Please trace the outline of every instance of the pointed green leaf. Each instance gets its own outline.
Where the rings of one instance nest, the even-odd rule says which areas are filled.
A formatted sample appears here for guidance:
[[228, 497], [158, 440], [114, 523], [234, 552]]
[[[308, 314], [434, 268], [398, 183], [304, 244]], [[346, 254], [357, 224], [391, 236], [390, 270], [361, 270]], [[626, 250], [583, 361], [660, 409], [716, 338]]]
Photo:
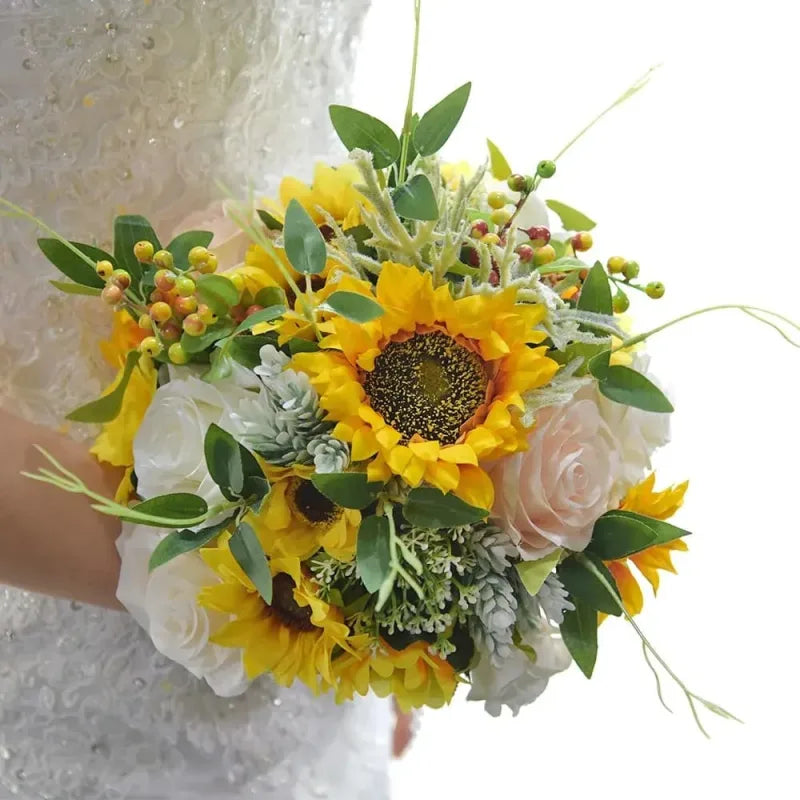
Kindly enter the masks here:
[[343, 291], [336, 291], [328, 297], [322, 307], [352, 321], [360, 323], [365, 323], [384, 315], [384, 310], [381, 305], [369, 297], [355, 292]]
[[230, 551], [241, 568], [252, 582], [262, 598], [268, 605], [272, 603], [273, 590], [272, 575], [267, 557], [253, 529], [246, 522], [240, 522], [229, 541]]
[[114, 256], [118, 266], [128, 271], [132, 278], [132, 285], [137, 287], [142, 275], [142, 266], [136, 258], [133, 251], [134, 245], [140, 241], [148, 241], [152, 243], [155, 251], [161, 250], [161, 245], [155, 232], [147, 219], [139, 215], [123, 215], [116, 218], [114, 224]]
[[226, 354], [250, 370], [261, 364], [260, 349], [266, 345], [272, 345], [277, 347], [277, 334], [270, 332], [265, 334], [239, 336], [226, 340], [224, 347]]
[[113, 257], [103, 251], [86, 244], [71, 242], [74, 247], [87, 256], [92, 263], [91, 265], [74, 252], [65, 244], [58, 239], [48, 238], [39, 238], [37, 242], [42, 252], [49, 261], [66, 276], [77, 283], [83, 286], [101, 289], [105, 286], [105, 282], [96, 272], [93, 265], [99, 260], [108, 260], [114, 263]]
[[102, 292], [101, 288], [87, 286], [77, 283], [66, 282], [62, 281], [50, 280], [49, 283], [61, 291], [67, 294], [95, 296], [100, 296]]
[[478, 522], [488, 517], [488, 510], [472, 506], [452, 494], [446, 494], [435, 488], [422, 487], [411, 490], [403, 509], [403, 513], [407, 521], [416, 527], [429, 528], [457, 527]]
[[609, 278], [602, 264], [597, 262], [589, 271], [583, 284], [577, 306], [581, 310], [609, 315], [613, 315], [613, 304]]
[[269, 230], [278, 231], [282, 231], [284, 226], [282, 222], [264, 209], [258, 209], [257, 212], [259, 217]]
[[491, 140], [487, 139], [487, 144], [490, 157], [490, 170], [491, 174], [495, 179], [503, 181], [507, 179], [512, 173], [511, 168], [502, 152]]
[[522, 561], [516, 565], [516, 569], [523, 584], [530, 595], [535, 596], [539, 591], [544, 583], [546, 578], [550, 575], [558, 564], [564, 551], [561, 547], [540, 559], [529, 561]]
[[196, 282], [197, 288], [197, 293], [199, 300], [209, 306], [213, 313], [220, 317], [227, 315], [229, 309], [239, 303], [240, 295], [233, 282], [222, 275], [210, 274], [204, 274], [199, 276]]
[[596, 661], [597, 653], [597, 611], [589, 605], [574, 597], [575, 610], [564, 612], [564, 620], [560, 626], [561, 638], [578, 666], [587, 678], [591, 678]]
[[311, 476], [311, 481], [320, 493], [333, 502], [341, 507], [355, 509], [363, 509], [374, 502], [383, 486], [381, 483], [369, 483], [366, 474], [361, 472], [342, 472], [340, 473], [316, 473]]
[[149, 562], [149, 572], [179, 556], [191, 552], [207, 545], [226, 529], [234, 517], [229, 517], [220, 523], [195, 531], [186, 529], [178, 531], [171, 531], [156, 547], [151, 555]]
[[618, 403], [647, 411], [659, 413], [670, 413], [674, 411], [674, 407], [664, 393], [645, 376], [626, 366], [617, 365], [609, 367], [598, 384], [599, 391], [605, 396]]
[[619, 510], [612, 513], [632, 519], [644, 524], [654, 532], [655, 538], [651, 546], [660, 545], [691, 535], [691, 532], [669, 523], [665, 521], [656, 519], [632, 512]]
[[172, 255], [175, 266], [180, 269], [188, 269], [189, 265], [188, 260], [188, 255], [190, 250], [195, 247], [208, 247], [213, 239], [213, 232], [198, 230], [181, 233], [177, 236], [168, 244], [166, 248]]
[[[622, 612], [617, 601], [619, 597], [617, 590], [617, 600], [592, 571], [585, 566], [578, 558], [571, 557], [561, 562], [557, 569], [557, 574], [559, 579], [572, 596], [590, 605], [593, 609], [616, 616], [620, 616]], [[584, 553], [583, 557], [591, 561], [594, 566], [601, 572], [610, 585], [616, 589], [616, 583], [612, 575], [601, 561], [589, 553]]]
[[357, 542], [357, 567], [358, 573], [366, 589], [371, 593], [378, 592], [385, 583], [392, 573], [390, 551], [390, 532], [389, 523], [386, 517], [370, 516], [363, 519], [359, 530]]
[[139, 514], [147, 514], [153, 516], [173, 519], [180, 525], [182, 520], [189, 521], [205, 514], [208, 510], [208, 506], [205, 500], [197, 495], [189, 493], [172, 493], [158, 496], [144, 500], [131, 508]]
[[436, 198], [429, 179], [423, 174], [418, 174], [396, 189], [393, 194], [393, 201], [396, 212], [401, 218], [427, 221], [438, 219], [439, 213]]
[[304, 352], [316, 352], [320, 349], [317, 342], [301, 338], [302, 337], [293, 337], [288, 343], [287, 347], [291, 355]]
[[113, 390], [94, 401], [76, 409], [65, 417], [71, 421], [89, 423], [99, 423], [108, 422], [116, 418], [120, 411], [124, 395], [132, 373], [142, 355], [137, 351], [130, 351], [127, 356], [121, 379]]
[[605, 561], [623, 558], [643, 550], [653, 545], [657, 537], [654, 531], [643, 521], [619, 511], [611, 511], [600, 517], [596, 522], [593, 529], [592, 538], [586, 550]]
[[385, 168], [396, 161], [400, 153], [400, 142], [392, 129], [379, 119], [350, 107], [339, 105], [330, 105], [329, 110], [330, 118], [339, 137], [349, 152], [357, 147], [373, 154], [373, 166], [377, 169]]
[[423, 156], [431, 155], [439, 151], [449, 138], [460, 120], [467, 103], [471, 89], [471, 83], [468, 82], [452, 92], [422, 115], [417, 125], [413, 135], [414, 144], [419, 154]]
[[284, 231], [284, 247], [288, 258], [293, 267], [299, 272], [306, 274], [317, 274], [323, 271], [326, 265], [327, 253], [324, 239], [316, 225], [304, 208], [296, 199], [292, 199], [287, 208]]
[[287, 311], [287, 307], [282, 304], [265, 308], [250, 315], [233, 331], [234, 335], [238, 335], [260, 324], [273, 321], [283, 315]]
[[596, 223], [583, 213], [557, 200], [545, 200], [546, 204], [560, 219], [565, 230], [568, 231], [578, 231], [582, 232], [589, 231], [596, 227]]
[[211, 477], [228, 500], [234, 500], [240, 495], [244, 484], [244, 469], [240, 445], [229, 433], [217, 425], [212, 423], [207, 431], [204, 442], [204, 449], [206, 464]]

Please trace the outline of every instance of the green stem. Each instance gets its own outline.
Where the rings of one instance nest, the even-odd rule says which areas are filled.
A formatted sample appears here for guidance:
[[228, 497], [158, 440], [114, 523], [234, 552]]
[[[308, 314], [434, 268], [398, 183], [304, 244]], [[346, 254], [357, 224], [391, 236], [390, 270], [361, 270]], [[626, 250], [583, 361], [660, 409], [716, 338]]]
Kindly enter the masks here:
[[413, 104], [415, 89], [417, 66], [419, 44], [421, 0], [414, 0], [414, 9], [415, 27], [411, 73], [408, 97], [404, 120], [402, 136], [400, 164], [399, 165], [398, 184], [402, 183], [405, 179], [406, 168], [413, 121]]

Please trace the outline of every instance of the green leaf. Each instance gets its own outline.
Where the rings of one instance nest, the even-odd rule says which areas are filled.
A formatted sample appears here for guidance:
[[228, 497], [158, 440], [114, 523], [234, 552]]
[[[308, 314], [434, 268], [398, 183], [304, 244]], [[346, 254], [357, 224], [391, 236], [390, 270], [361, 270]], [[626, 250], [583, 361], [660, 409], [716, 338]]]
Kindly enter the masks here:
[[[580, 559], [573, 556], [565, 560], [557, 567], [557, 574], [559, 579], [572, 596], [590, 605], [593, 609], [616, 616], [620, 616], [622, 612], [615, 598], [592, 571], [585, 566]], [[591, 554], [585, 553], [581, 556], [591, 561], [594, 566], [601, 572], [612, 587], [617, 588], [614, 578], [602, 562]]]
[[587, 678], [591, 678], [596, 661], [597, 653], [597, 613], [595, 609], [576, 598], [572, 598], [576, 609], [564, 612], [564, 620], [560, 626], [561, 638], [578, 666]]
[[469, 97], [472, 84], [468, 82], [452, 92], [422, 115], [413, 134], [413, 142], [419, 154], [423, 156], [429, 156], [439, 151], [449, 138], [461, 118]]
[[137, 351], [130, 351], [127, 356], [121, 379], [112, 391], [91, 402], [76, 409], [66, 416], [68, 420], [77, 422], [92, 423], [99, 423], [108, 422], [116, 418], [120, 411], [126, 389], [133, 371], [142, 355]]
[[50, 280], [49, 283], [61, 291], [67, 294], [95, 296], [100, 296], [102, 291], [100, 288], [87, 286], [77, 283], [66, 282], [62, 281]]
[[439, 213], [436, 198], [430, 181], [426, 175], [420, 173], [414, 176], [407, 182], [398, 187], [393, 194], [393, 201], [396, 212], [401, 218], [427, 221], [438, 219]]
[[316, 352], [320, 349], [318, 343], [315, 341], [307, 340], [300, 337], [295, 337], [290, 340], [287, 345], [289, 351], [291, 355], [306, 352]]
[[371, 298], [355, 292], [343, 291], [336, 291], [329, 296], [323, 305], [325, 309], [332, 311], [345, 318], [358, 323], [365, 323], [384, 315], [384, 310], [381, 305]]
[[267, 308], [273, 306], [287, 305], [287, 299], [284, 290], [276, 286], [268, 286], [259, 290], [254, 299], [255, 304], [259, 305], [266, 309]]
[[223, 319], [218, 322], [208, 327], [204, 333], [198, 336], [192, 336], [185, 332], [181, 335], [181, 345], [186, 353], [190, 355], [202, 352], [219, 340], [225, 338], [234, 331], [235, 325], [230, 319]]
[[239, 449], [243, 474], [243, 484], [241, 492], [241, 497], [260, 508], [260, 504], [266, 497], [270, 490], [270, 485], [259, 463], [251, 451], [239, 444]]
[[258, 209], [257, 212], [259, 217], [269, 230], [278, 231], [283, 231], [284, 224], [277, 219], [270, 213], [263, 209]]
[[599, 381], [603, 380], [607, 374], [610, 368], [610, 360], [611, 352], [608, 346], [605, 344], [598, 354], [591, 357], [587, 365], [588, 372]]
[[[106, 284], [89, 264], [58, 239], [46, 238], [39, 238], [37, 242], [41, 251], [50, 262], [65, 275], [73, 281], [84, 286], [102, 289]], [[100, 260], [108, 260], [114, 262], [113, 257], [103, 251], [89, 245], [73, 242], [71, 244], [95, 263]]]
[[584, 232], [589, 231], [596, 227], [596, 223], [581, 212], [557, 200], [545, 200], [546, 204], [561, 220], [564, 230]]
[[603, 266], [598, 262], [590, 269], [582, 287], [577, 306], [579, 310], [583, 310], [608, 315], [613, 315], [613, 307], [612, 296], [609, 279]]
[[270, 322], [286, 313], [287, 309], [286, 305], [274, 305], [263, 309], [248, 316], [234, 331], [234, 335], [240, 334], [248, 330], [261, 323]]
[[392, 129], [379, 119], [350, 107], [332, 104], [329, 108], [330, 118], [339, 137], [349, 151], [357, 148], [369, 151], [373, 156], [373, 166], [378, 170], [394, 164], [400, 153], [400, 142]]
[[610, 346], [606, 343], [594, 343], [573, 342], [566, 347], [563, 351], [552, 351], [547, 355], [559, 363], [566, 365], [578, 358], [582, 358], [583, 362], [574, 374], [577, 376], [582, 376], [590, 372], [590, 364], [594, 357], [601, 353], [608, 352]]
[[208, 505], [204, 499], [191, 493], [173, 493], [153, 497], [133, 506], [132, 510], [140, 514], [145, 514], [172, 519], [179, 523], [184, 520], [191, 520], [204, 514], [208, 511]]
[[229, 541], [230, 551], [239, 565], [254, 585], [265, 603], [271, 604], [273, 593], [272, 576], [267, 557], [253, 529], [246, 522], [240, 522]]
[[292, 199], [287, 209], [284, 231], [284, 246], [286, 254], [291, 264], [298, 272], [306, 274], [317, 274], [323, 271], [326, 265], [327, 253], [324, 239], [316, 225], [304, 208], [296, 199]]
[[655, 535], [652, 545], [661, 545], [692, 534], [690, 531], [681, 528], [664, 521], [645, 516], [634, 512], [620, 510], [612, 512], [616, 515], [637, 521], [648, 526]]
[[604, 560], [620, 559], [641, 551], [651, 546], [656, 541], [656, 534], [645, 522], [618, 511], [611, 511], [600, 517], [595, 523], [591, 540], [586, 551]]
[[645, 376], [626, 366], [618, 365], [609, 367], [598, 384], [599, 391], [605, 396], [618, 403], [657, 413], [670, 413], [674, 411], [674, 407], [664, 393]]
[[151, 555], [149, 562], [149, 572], [179, 556], [198, 549], [206, 545], [216, 538], [230, 524], [234, 517], [231, 516], [221, 522], [197, 531], [188, 530], [172, 531], [158, 544]]
[[235, 500], [242, 491], [244, 484], [244, 469], [240, 446], [232, 436], [216, 424], [212, 423], [207, 431], [204, 442], [204, 450], [206, 463], [211, 477], [228, 500]]
[[543, 558], [531, 561], [522, 561], [516, 565], [516, 569], [523, 584], [529, 594], [533, 596], [538, 593], [547, 577], [554, 569], [558, 564], [564, 551], [561, 547], [557, 549]]
[[139, 215], [123, 215], [117, 217], [114, 222], [114, 255], [118, 266], [128, 271], [132, 278], [132, 285], [137, 287], [142, 275], [142, 267], [133, 252], [133, 247], [137, 242], [145, 240], [152, 243], [156, 252], [162, 248], [155, 232], [147, 219]]
[[498, 147], [491, 140], [487, 139], [487, 143], [490, 159], [490, 171], [492, 176], [498, 180], [504, 181], [512, 174], [512, 170], [505, 157]]
[[371, 593], [378, 592], [391, 575], [390, 536], [390, 530], [389, 523], [386, 517], [370, 516], [363, 519], [360, 526], [357, 542], [357, 567], [358, 573], [366, 589]]
[[263, 346], [270, 344], [277, 347], [277, 334], [270, 332], [265, 334], [237, 336], [226, 341], [224, 346], [225, 354], [239, 363], [251, 369], [261, 364], [260, 351]]
[[196, 246], [203, 247], [208, 247], [213, 239], [213, 232], [198, 230], [181, 233], [177, 236], [168, 244], [166, 248], [172, 255], [175, 266], [181, 269], [187, 269], [189, 265], [188, 260], [189, 251]]
[[317, 490], [327, 498], [339, 506], [354, 509], [363, 509], [373, 503], [382, 487], [382, 483], [369, 483], [366, 474], [361, 472], [341, 472], [339, 473], [316, 473], [311, 476], [311, 480]]
[[197, 287], [197, 292], [200, 302], [205, 303], [217, 316], [222, 317], [226, 315], [231, 307], [237, 305], [240, 299], [239, 292], [233, 282], [221, 275], [211, 274], [199, 275], [196, 283]]
[[230, 354], [224, 349], [215, 349], [210, 356], [210, 367], [208, 371], [202, 375], [202, 379], [209, 383], [214, 383], [229, 377], [232, 371], [232, 359]]
[[435, 488], [422, 487], [412, 489], [403, 508], [403, 513], [407, 521], [416, 527], [429, 528], [457, 527], [478, 522], [488, 517], [488, 510], [472, 506], [452, 494], [446, 494]]
[[369, 227], [363, 224], [348, 229], [345, 234], [353, 240], [359, 253], [369, 256], [373, 258], [377, 258], [377, 250], [366, 243], [375, 236]]

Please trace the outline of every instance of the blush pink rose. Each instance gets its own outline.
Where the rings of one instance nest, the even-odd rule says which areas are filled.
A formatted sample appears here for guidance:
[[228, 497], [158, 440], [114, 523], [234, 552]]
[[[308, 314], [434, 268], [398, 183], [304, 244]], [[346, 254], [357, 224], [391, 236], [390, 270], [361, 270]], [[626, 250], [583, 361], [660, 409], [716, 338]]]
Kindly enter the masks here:
[[610, 507], [613, 486], [620, 468], [619, 444], [602, 417], [595, 401], [579, 394], [569, 404], [544, 409], [537, 415], [535, 427], [528, 439], [529, 449], [497, 462], [490, 471], [495, 486], [496, 500], [492, 515], [496, 522], [516, 538], [523, 558], [534, 561], [561, 547], [574, 551], [582, 551], [589, 542], [595, 521]]

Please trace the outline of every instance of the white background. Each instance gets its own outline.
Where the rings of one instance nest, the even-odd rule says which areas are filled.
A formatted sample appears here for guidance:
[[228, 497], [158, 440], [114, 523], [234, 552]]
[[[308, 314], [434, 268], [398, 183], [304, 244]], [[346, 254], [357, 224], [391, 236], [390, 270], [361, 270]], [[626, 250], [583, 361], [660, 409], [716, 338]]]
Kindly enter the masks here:
[[[517, 718], [490, 719], [479, 706], [456, 700], [448, 711], [426, 713], [416, 745], [394, 770], [396, 800], [517, 796], [574, 798], [797, 797], [798, 577], [800, 571], [798, 385], [800, 354], [771, 331], [737, 312], [722, 312], [685, 323], [652, 339], [653, 368], [674, 393], [673, 443], [657, 457], [661, 483], [691, 479], [690, 494], [677, 522], [694, 531], [689, 554], [677, 554], [679, 576], [665, 575], [657, 601], [648, 595], [640, 624], [688, 685], [743, 717], [744, 727], [706, 715], [711, 742], [697, 732], [680, 693], [667, 688], [675, 715], [661, 709], [636, 637], [622, 620], [604, 624], [596, 676], [588, 683], [575, 667], [554, 679], [545, 695]], [[799, 127], [797, 117], [800, 62], [789, 2], [566, 0], [547, 3], [518, 0], [424, 0], [417, 110], [424, 110], [462, 82], [473, 80], [473, 93], [461, 126], [444, 151], [449, 159], [483, 160], [486, 135], [498, 142], [517, 171], [530, 171], [540, 159], [552, 156], [577, 130], [654, 63], [665, 62], [647, 89], [607, 118], [562, 160], [556, 177], [543, 185], [542, 195], [566, 201], [598, 220], [593, 256], [623, 255], [640, 261], [645, 278], [664, 280], [668, 296], [658, 302], [638, 298], [633, 305], [640, 331], [696, 307], [723, 302], [749, 302], [800, 318], [797, 285]], [[411, 0], [375, 0], [360, 51], [354, 104], [400, 127], [404, 105], [412, 34]]]

